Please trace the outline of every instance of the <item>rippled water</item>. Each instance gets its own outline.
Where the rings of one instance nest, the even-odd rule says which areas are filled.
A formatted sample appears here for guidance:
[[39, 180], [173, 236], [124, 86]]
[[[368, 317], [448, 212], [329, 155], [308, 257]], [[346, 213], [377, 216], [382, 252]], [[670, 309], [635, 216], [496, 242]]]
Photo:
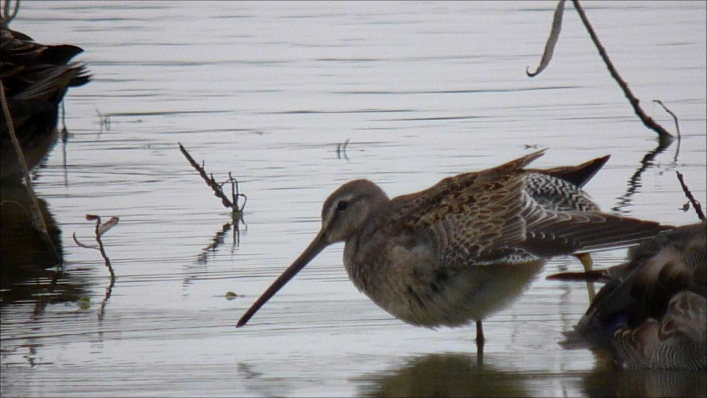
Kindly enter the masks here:
[[[706, 27], [704, 2], [584, 3], [585, 10], [618, 70], [653, 118], [674, 132], [673, 119], [651, 100], [660, 98], [679, 118], [682, 141], [660, 151], [654, 134], [641, 124], [601, 61], [574, 9], [568, 3], [562, 35], [548, 70], [531, 80], [524, 71], [537, 65], [549, 32], [555, 3], [420, 3], [80, 2], [22, 2], [19, 16], [10, 26], [43, 43], [72, 43], [86, 50], [81, 57], [95, 78], [88, 85], [71, 90], [65, 101], [68, 139], [58, 144], [33, 180], [67, 264], [63, 273], [39, 269], [2, 292], [2, 396], [223, 395], [249, 396], [560, 395], [705, 395], [705, 374], [615, 372], [604, 357], [585, 350], [565, 351], [557, 344], [587, 308], [586, 288], [543, 280], [547, 274], [580, 266], [573, 258], [554, 258], [518, 303], [484, 322], [487, 341], [483, 368], [476, 365], [473, 328], [427, 330], [403, 324], [376, 307], [349, 282], [341, 264], [342, 244], [329, 248], [258, 313], [247, 327], [235, 330], [234, 323], [276, 276], [304, 249], [319, 228], [320, 203], [343, 182], [363, 177], [376, 181], [391, 197], [425, 188], [448, 175], [490, 167], [540, 148], [550, 148], [537, 167], [573, 164], [610, 153], [613, 158], [586, 188], [605, 210], [678, 225], [696, 221], [696, 214], [679, 210], [686, 201], [674, 172], [681, 171], [695, 196], [706, 204]], [[230, 170], [249, 200], [235, 231], [230, 216], [178, 150], [178, 141], [221, 182]], [[92, 243], [93, 223], [85, 220], [86, 213], [121, 219], [103, 240], [117, 277], [113, 285], [99, 252], [78, 247], [71, 236]], [[23, 241], [16, 262], [40, 266], [47, 260]], [[599, 266], [616, 264], [626, 253], [612, 250], [594, 257]], [[230, 290], [240, 296], [233, 301], [224, 297]], [[22, 196], [3, 187], [3, 195]]]

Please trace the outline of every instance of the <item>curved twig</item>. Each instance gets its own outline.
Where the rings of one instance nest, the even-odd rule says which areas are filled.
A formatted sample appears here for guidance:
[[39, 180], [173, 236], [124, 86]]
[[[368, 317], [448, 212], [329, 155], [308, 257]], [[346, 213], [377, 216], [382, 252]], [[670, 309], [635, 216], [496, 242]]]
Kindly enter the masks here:
[[552, 58], [556, 44], [560, 35], [563, 17], [565, 0], [560, 0], [554, 14], [552, 27], [550, 35], [546, 43], [545, 49], [540, 63], [535, 72], [530, 72], [528, 67], [526, 67], [526, 73], [528, 77], [534, 77], [541, 73], [549, 64]]

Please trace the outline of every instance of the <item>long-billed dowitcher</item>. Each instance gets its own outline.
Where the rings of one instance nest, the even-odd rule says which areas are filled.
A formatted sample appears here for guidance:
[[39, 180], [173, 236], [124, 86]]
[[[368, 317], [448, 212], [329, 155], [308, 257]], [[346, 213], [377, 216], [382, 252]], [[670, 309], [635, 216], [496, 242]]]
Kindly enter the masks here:
[[562, 344], [567, 348], [577, 348], [590, 345], [606, 351], [618, 362], [629, 367], [685, 369], [707, 369], [707, 220], [697, 224], [683, 226], [660, 234], [631, 249], [626, 263], [606, 269], [583, 273], [566, 273], [551, 275], [547, 279], [574, 280], [594, 280], [606, 283], [572, 332], [566, 332], [567, 340]]
[[240, 319], [236, 327], [242, 327], [282, 287], [326, 247], [337, 242], [345, 242], [343, 265], [355, 286], [379, 306], [394, 316], [410, 324], [429, 327], [466, 325], [475, 319], [477, 327], [477, 344], [483, 344], [482, 320], [506, 306], [519, 295], [547, 258], [558, 255], [576, 254], [631, 245], [653, 236], [667, 227], [652, 222], [604, 214], [581, 188], [606, 162], [609, 155], [578, 165], [541, 170], [524, 168], [532, 161], [543, 155], [541, 150], [487, 170], [466, 173], [447, 178], [425, 190], [391, 199], [373, 182], [361, 179], [346, 183], [329, 196], [323, 205], [321, 230], [305, 250], [262, 295]]
[[[0, 76], [15, 131], [29, 169], [39, 164], [55, 143], [58, 136], [57, 132], [58, 106], [69, 87], [76, 87], [87, 83], [91, 79], [82, 64], [68, 62], [75, 56], [84, 50], [74, 45], [44, 45], [37, 43], [25, 34], [9, 29], [5, 19], [0, 19]], [[3, 183], [20, 181], [21, 171], [15, 151], [11, 144], [4, 112], [0, 112], [0, 155], [1, 160], [0, 179]]]

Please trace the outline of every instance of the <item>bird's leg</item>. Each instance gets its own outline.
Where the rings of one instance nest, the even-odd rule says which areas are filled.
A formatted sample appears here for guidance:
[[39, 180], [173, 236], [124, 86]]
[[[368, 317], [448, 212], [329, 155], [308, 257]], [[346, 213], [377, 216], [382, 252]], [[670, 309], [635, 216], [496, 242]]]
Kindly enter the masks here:
[[[585, 272], [592, 271], [593, 267], [593, 261], [589, 253], [581, 253], [574, 256], [577, 257], [583, 265]], [[595, 289], [594, 282], [586, 281], [590, 304], [592, 302], [595, 296]]]
[[476, 334], [477, 356], [477, 365], [479, 366], [483, 365], [483, 351], [485, 340], [483, 333], [482, 322], [481, 320], [476, 320]]

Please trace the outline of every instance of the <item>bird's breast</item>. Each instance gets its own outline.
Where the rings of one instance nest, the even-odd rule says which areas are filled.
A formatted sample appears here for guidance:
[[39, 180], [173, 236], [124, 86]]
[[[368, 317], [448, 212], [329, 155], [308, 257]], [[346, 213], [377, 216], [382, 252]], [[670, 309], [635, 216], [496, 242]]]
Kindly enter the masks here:
[[429, 327], [448, 326], [462, 326], [474, 320], [479, 320], [505, 307], [519, 296], [541, 268], [542, 263], [517, 265], [462, 266], [445, 264], [432, 245], [419, 242], [411, 246], [408, 241], [397, 242], [393, 239], [387, 239], [376, 245], [362, 245], [360, 240], [347, 241], [344, 253], [344, 264], [348, 274], [354, 285], [380, 307], [399, 319], [414, 325]]

